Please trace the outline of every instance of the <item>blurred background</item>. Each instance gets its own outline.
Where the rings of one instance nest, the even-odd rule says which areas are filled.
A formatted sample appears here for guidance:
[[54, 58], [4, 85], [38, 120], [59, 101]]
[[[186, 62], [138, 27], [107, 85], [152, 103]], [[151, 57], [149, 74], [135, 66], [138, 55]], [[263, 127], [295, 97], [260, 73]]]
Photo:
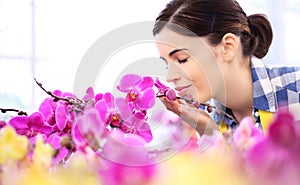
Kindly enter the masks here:
[[[59, 89], [63, 91], [72, 92], [74, 80], [77, 68], [84, 54], [93, 43], [104, 35], [117, 28], [131, 23], [143, 21], [154, 21], [157, 15], [170, 0], [159, 0], [154, 1], [138, 0], [123, 1], [117, 0], [9, 0], [0, 0], [0, 107], [5, 108], [15, 108], [27, 111], [36, 110], [42, 101], [47, 95], [32, 81], [35, 76], [49, 90]], [[263, 13], [267, 15], [270, 20], [274, 30], [274, 40], [267, 57], [264, 58], [265, 62], [271, 64], [280, 63], [284, 65], [300, 65], [300, 55], [297, 54], [300, 41], [300, 0], [237, 0], [244, 9], [247, 15], [255, 13]], [[156, 55], [156, 47], [150, 47], [142, 52], [138, 52], [140, 56], [146, 55], [149, 53]], [[131, 55], [136, 55], [131, 51], [123, 60], [130, 60]]]

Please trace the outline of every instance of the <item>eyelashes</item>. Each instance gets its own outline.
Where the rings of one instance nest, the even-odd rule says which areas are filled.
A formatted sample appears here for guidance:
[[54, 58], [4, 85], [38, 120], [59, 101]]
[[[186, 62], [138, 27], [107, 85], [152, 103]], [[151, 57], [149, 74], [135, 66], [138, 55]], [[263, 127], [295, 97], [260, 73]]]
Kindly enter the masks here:
[[[181, 64], [188, 62], [189, 57], [186, 58], [181, 60], [178, 59], [177, 61], [180, 65]], [[168, 70], [168, 63], [165, 59], [161, 59], [165, 62], [166, 66], [165, 69]]]
[[181, 60], [178, 60], [179, 65], [180, 64], [184, 64], [183, 63], [187, 62], [189, 57], [186, 58]]

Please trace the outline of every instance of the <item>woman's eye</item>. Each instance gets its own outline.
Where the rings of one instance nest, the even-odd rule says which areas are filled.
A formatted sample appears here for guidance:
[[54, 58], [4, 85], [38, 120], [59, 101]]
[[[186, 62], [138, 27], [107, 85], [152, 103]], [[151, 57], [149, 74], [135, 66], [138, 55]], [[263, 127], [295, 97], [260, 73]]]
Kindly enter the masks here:
[[180, 64], [184, 63], [188, 61], [188, 58], [184, 58], [186, 59], [178, 60], [178, 63]]

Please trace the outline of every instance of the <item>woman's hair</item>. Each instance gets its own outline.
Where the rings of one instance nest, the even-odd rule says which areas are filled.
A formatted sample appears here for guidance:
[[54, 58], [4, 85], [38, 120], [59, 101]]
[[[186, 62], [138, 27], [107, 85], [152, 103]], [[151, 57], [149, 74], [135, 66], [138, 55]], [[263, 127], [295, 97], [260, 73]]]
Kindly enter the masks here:
[[[156, 20], [153, 31], [154, 35], [158, 34], [165, 26], [176, 33], [188, 36], [207, 36], [209, 41], [212, 45], [216, 45], [220, 43], [223, 37], [227, 33], [232, 33], [240, 37], [244, 56], [248, 56], [253, 55], [259, 58], [263, 58], [267, 53], [271, 44], [273, 36], [271, 25], [267, 18], [262, 14], [254, 14], [247, 17], [247, 16], [236, 0], [173, 0], [167, 4], [165, 9], [161, 11]], [[191, 31], [189, 33], [185, 30]]]

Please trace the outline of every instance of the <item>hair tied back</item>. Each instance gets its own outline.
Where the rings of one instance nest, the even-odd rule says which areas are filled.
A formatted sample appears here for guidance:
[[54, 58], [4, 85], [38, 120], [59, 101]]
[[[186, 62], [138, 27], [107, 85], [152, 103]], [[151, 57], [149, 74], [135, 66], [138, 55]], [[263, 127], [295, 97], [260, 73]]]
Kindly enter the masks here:
[[248, 26], [250, 31], [250, 35], [252, 32], [253, 28], [252, 23], [249, 17], [247, 15]]

